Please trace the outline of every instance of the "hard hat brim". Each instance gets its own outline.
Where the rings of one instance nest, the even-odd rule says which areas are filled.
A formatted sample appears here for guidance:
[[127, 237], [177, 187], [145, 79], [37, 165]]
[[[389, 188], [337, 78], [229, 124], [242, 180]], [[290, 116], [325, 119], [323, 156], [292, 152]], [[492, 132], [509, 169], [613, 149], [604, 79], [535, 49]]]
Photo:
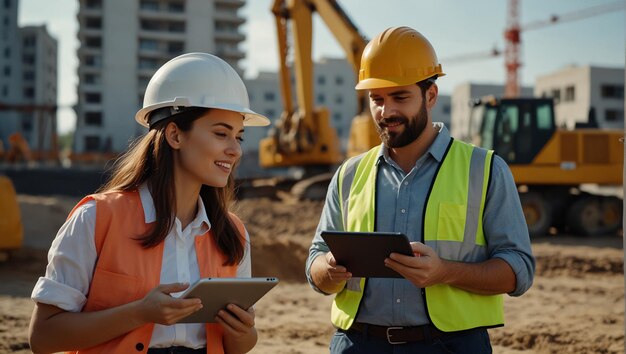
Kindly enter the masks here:
[[[355, 87], [356, 90], [362, 90], [382, 88], [395, 87], [411, 85], [416, 84], [421, 81], [428, 78], [429, 77], [424, 78], [395, 78], [389, 79], [371, 78], [359, 81]], [[432, 76], [445, 76], [445, 73], [436, 73]]]
[[[215, 104], [213, 105], [201, 106], [193, 105], [195, 107], [211, 108], [216, 109], [221, 109], [241, 113], [244, 118], [244, 126], [265, 126], [270, 125], [271, 122], [268, 118], [249, 109], [238, 105], [226, 104]], [[165, 107], [181, 106], [182, 107], [191, 107], [191, 105], [175, 105], [173, 100], [172, 102], [161, 102], [161, 103], [145, 107], [138, 111], [135, 116], [136, 122], [147, 128], [149, 127], [148, 121], [149, 113], [157, 109]]]

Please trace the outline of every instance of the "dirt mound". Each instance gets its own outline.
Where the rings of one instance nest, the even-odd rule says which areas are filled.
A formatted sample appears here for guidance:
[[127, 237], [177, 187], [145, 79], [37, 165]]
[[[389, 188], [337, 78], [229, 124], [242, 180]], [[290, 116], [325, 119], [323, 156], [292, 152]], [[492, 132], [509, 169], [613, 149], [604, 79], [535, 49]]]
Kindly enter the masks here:
[[304, 266], [308, 253], [308, 249], [315, 232], [323, 205], [321, 202], [305, 201], [294, 203], [281, 203], [267, 199], [247, 199], [238, 202], [234, 210], [244, 222], [251, 236], [253, 272], [254, 276], [264, 276], [271, 275], [279, 277], [281, 280], [301, 282], [305, 281]]

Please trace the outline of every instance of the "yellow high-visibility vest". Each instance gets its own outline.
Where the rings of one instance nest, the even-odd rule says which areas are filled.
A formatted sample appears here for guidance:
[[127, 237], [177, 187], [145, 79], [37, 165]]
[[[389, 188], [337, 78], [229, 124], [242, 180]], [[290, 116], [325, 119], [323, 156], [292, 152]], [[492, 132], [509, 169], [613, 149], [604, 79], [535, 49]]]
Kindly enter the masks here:
[[[434, 249], [441, 258], [452, 261], [471, 262], [481, 262], [488, 259], [482, 221], [493, 156], [493, 151], [486, 150], [452, 139], [433, 180], [426, 202], [424, 220], [422, 227], [423, 242]], [[443, 284], [439, 284], [425, 288], [426, 309], [432, 323], [440, 330], [449, 332], [481, 327], [503, 326], [503, 295], [481, 295]], [[341, 166], [338, 178], [339, 197], [345, 231], [369, 232], [375, 231], [377, 160], [382, 146], [377, 146], [366, 153], [352, 158]], [[366, 278], [351, 278], [341, 292], [337, 294], [332, 305], [331, 316], [332, 323], [337, 327], [345, 330], [349, 329], [354, 321], [362, 299], [366, 282]]]

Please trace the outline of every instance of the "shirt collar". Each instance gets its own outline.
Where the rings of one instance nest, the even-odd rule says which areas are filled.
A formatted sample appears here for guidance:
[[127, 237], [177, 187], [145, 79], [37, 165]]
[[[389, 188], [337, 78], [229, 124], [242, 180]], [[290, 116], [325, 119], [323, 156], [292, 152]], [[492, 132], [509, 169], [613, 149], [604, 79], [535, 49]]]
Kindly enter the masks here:
[[[145, 223], [151, 223], [156, 221], [156, 213], [152, 196], [150, 191], [147, 185], [147, 183], [143, 183], [139, 188], [139, 193], [144, 213]], [[204, 204], [200, 196], [198, 196], [198, 211], [194, 219], [190, 225], [193, 228], [197, 228], [201, 227], [206, 226], [206, 230], [210, 230], [211, 226], [210, 222], [208, 218]]]
[[[444, 156], [448, 146], [450, 142], [451, 137], [449, 132], [444, 123], [436, 122], [432, 124], [438, 131], [437, 136], [429, 148], [426, 153], [430, 155], [434, 158], [439, 162], [441, 162]], [[383, 143], [378, 156], [376, 164], [380, 163], [380, 161], [384, 161], [390, 164], [392, 160], [389, 154], [389, 148]]]

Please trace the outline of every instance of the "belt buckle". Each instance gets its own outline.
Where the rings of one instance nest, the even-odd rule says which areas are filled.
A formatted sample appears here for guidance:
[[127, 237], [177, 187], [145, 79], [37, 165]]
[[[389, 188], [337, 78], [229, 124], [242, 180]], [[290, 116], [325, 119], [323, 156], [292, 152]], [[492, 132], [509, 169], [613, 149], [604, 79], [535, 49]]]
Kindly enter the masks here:
[[389, 332], [392, 330], [402, 330], [403, 328], [404, 327], [396, 326], [394, 327], [388, 327], [386, 330], [386, 334], [388, 343], [393, 345], [398, 344], [403, 344], [408, 343], [405, 341], [394, 341], [391, 339], [393, 335], [393, 334]]

